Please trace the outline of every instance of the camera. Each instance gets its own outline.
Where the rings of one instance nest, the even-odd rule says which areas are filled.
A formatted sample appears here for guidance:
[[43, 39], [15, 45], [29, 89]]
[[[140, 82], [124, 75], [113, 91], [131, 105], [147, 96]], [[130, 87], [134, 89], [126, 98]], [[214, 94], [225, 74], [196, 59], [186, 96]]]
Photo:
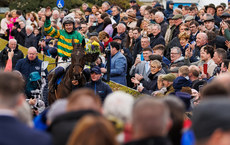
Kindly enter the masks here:
[[15, 29], [20, 28], [19, 22], [15, 22], [14, 25], [14, 26], [17, 28]]

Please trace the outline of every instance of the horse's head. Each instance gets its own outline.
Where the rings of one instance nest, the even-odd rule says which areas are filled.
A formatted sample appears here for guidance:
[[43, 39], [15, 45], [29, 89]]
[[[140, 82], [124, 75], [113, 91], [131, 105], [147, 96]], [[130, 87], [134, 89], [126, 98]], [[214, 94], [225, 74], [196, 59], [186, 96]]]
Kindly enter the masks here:
[[82, 72], [84, 68], [84, 66], [86, 63], [87, 62], [92, 62], [96, 61], [96, 60], [98, 57], [99, 53], [95, 54], [96, 53], [90, 54], [85, 54], [85, 48], [84, 50], [85, 45], [85, 41], [83, 38], [82, 45], [80, 44], [75, 44], [73, 40], [72, 42], [73, 46], [73, 50], [71, 56], [72, 72], [72, 76], [73, 78], [71, 79], [76, 80], [80, 80], [83, 76], [82, 77]]

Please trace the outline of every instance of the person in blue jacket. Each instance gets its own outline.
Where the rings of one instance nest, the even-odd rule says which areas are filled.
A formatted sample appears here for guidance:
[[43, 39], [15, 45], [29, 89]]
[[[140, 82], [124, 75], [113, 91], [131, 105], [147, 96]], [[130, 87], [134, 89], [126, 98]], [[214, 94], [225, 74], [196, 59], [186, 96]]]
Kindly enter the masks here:
[[95, 66], [91, 68], [90, 73], [91, 78], [91, 82], [86, 83], [85, 87], [93, 89], [95, 92], [96, 95], [97, 93], [100, 97], [102, 102], [104, 102], [105, 99], [107, 95], [111, 93], [112, 91], [112, 90], [108, 84], [104, 83], [101, 79], [102, 74], [101, 73], [100, 67], [96, 66]]
[[[126, 77], [127, 67], [127, 61], [125, 57], [119, 50], [120, 50], [120, 46], [117, 42], [113, 41], [110, 43], [111, 47], [110, 49], [111, 53], [111, 66], [110, 75], [110, 79], [115, 82], [123, 85], [127, 85]], [[105, 74], [104, 77], [105, 78], [107, 78], [107, 69], [105, 68], [101, 68], [101, 72]]]
[[[27, 54], [26, 58], [18, 60], [17, 64], [16, 62], [15, 70], [19, 71], [22, 75], [25, 81], [26, 81], [26, 86], [29, 81], [29, 77], [32, 72], [39, 72], [37, 73], [41, 74], [42, 68], [41, 69], [42, 65], [42, 60], [38, 59], [37, 54], [37, 49], [34, 47], [30, 47], [28, 50], [28, 56]], [[47, 87], [45, 87], [43, 94], [44, 95], [46, 96], [47, 94]], [[46, 77], [48, 73], [47, 69], [46, 68], [45, 71]], [[30, 96], [28, 95], [30, 94], [26, 93], [27, 96]]]
[[[34, 47], [30, 47], [28, 50], [28, 55], [25, 57], [27, 58], [21, 59], [16, 63], [15, 70], [19, 71], [23, 76], [26, 81], [29, 77], [29, 76], [31, 73], [36, 71], [40, 73], [38, 74], [41, 74], [41, 70], [42, 60], [38, 59], [37, 54], [37, 49]], [[45, 70], [45, 73], [48, 74], [48, 72], [49, 71]]]
[[173, 14], [173, 8], [174, 4], [173, 1], [167, 1], [166, 4], [166, 10], [164, 12], [166, 18], [168, 18], [170, 14]]

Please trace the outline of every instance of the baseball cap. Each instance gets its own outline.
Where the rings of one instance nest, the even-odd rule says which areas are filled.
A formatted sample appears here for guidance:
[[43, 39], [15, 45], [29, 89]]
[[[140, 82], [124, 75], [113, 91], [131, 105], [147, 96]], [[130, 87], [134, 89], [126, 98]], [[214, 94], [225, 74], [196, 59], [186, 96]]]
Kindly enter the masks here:
[[101, 74], [101, 70], [100, 67], [96, 66], [95, 66], [91, 68], [90, 72], [92, 73]]

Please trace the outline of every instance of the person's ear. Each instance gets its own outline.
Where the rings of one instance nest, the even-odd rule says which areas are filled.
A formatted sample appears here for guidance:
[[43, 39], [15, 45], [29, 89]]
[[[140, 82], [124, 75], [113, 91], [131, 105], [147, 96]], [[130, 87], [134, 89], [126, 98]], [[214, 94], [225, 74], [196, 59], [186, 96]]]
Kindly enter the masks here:
[[25, 95], [24, 94], [20, 94], [18, 99], [17, 106], [22, 106], [23, 102], [24, 104], [25, 99]]

